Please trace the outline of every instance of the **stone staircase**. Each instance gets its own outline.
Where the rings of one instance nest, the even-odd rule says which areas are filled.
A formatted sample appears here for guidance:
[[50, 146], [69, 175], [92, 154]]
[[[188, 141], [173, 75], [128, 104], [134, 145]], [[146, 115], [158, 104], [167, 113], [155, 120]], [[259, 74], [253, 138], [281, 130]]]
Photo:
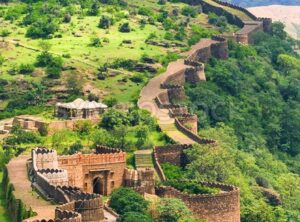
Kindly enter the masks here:
[[148, 168], [154, 168], [153, 164], [152, 155], [153, 150], [139, 150], [135, 152], [135, 165], [137, 169]]

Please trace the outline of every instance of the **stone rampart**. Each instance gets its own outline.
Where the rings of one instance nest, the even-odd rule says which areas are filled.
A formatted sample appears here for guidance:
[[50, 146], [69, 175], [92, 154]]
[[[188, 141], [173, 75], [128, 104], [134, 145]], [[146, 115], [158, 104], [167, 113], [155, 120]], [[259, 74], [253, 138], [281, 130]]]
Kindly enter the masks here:
[[166, 91], [168, 92], [168, 96], [170, 103], [173, 103], [177, 101], [181, 101], [185, 99], [186, 97], [183, 86], [179, 87], [170, 88]]
[[198, 134], [198, 119], [197, 115], [191, 114], [185, 114], [177, 116], [178, 121], [189, 130], [195, 134]]
[[169, 109], [169, 113], [170, 117], [174, 118], [175, 117], [185, 115], [190, 115], [188, 114], [188, 110], [187, 106], [183, 106], [185, 107], [175, 108], [171, 108]]
[[125, 181], [124, 179], [125, 186], [131, 187], [137, 191], [138, 192], [142, 194], [148, 193], [149, 194], [155, 194], [155, 189], [154, 170], [152, 169], [147, 168], [143, 169], [137, 169], [139, 170], [127, 169], [125, 171], [125, 177], [124, 175]]
[[163, 186], [156, 188], [156, 194], [161, 197], [168, 198], [178, 198], [182, 200], [187, 206], [189, 208], [193, 211], [194, 215], [200, 219], [204, 219], [209, 222], [240, 222], [240, 192], [239, 188], [232, 186], [223, 184], [215, 183], [202, 182], [201, 184], [207, 186], [211, 188], [217, 188], [221, 190], [219, 194], [204, 194], [194, 195], [185, 193], [178, 190], [172, 187], [165, 187]]
[[183, 151], [188, 148], [192, 146], [190, 145], [180, 144], [176, 144], [174, 145], [158, 146], [154, 147], [155, 155], [159, 164], [168, 163], [172, 164], [173, 165], [184, 167], [186, 165], [187, 161], [187, 159]]
[[196, 142], [200, 144], [209, 144], [216, 145], [217, 143], [217, 141], [210, 139], [208, 139], [202, 138], [193, 132], [189, 129], [187, 128], [182, 124], [181, 123], [176, 117], [175, 120], [175, 124], [178, 129], [183, 133]]
[[184, 85], [185, 81], [185, 69], [183, 69], [169, 76], [162, 84], [177, 85], [182, 85], [180, 86]]

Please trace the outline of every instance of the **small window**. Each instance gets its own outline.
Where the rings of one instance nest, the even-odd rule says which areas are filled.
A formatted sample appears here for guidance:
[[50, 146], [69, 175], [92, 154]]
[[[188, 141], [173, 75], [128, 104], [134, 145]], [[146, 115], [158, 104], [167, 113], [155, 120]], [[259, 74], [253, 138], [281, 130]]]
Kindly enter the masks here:
[[110, 172], [110, 178], [113, 178], [114, 174], [114, 172]]
[[111, 188], [114, 188], [115, 184], [114, 181], [111, 181]]

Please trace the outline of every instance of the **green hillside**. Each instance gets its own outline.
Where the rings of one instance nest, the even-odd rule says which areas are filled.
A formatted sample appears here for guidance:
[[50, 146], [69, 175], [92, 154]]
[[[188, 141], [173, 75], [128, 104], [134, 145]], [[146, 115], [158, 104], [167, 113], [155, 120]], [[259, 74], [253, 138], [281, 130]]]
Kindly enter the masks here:
[[[207, 81], [185, 85], [186, 100], [181, 103], [188, 105], [189, 112], [198, 116], [198, 134], [202, 137], [217, 140], [216, 146], [196, 145], [186, 151], [189, 162], [185, 168], [166, 164], [162, 166], [167, 178], [217, 182], [235, 185], [241, 189], [241, 222], [300, 222], [300, 57], [295, 51], [300, 47], [299, 42], [288, 37], [281, 23], [273, 23], [269, 34], [259, 31], [253, 36], [254, 44], [250, 46], [234, 42], [234, 33], [241, 28], [228, 22], [227, 18], [213, 13], [204, 14], [200, 5], [189, 5], [178, 0], [56, 0], [42, 1], [24, 0], [0, 1], [0, 121], [23, 114], [35, 115], [51, 121], [57, 118], [53, 116], [53, 105], [57, 102], [67, 102], [79, 98], [102, 101], [109, 106], [109, 110], [101, 116], [100, 124], [94, 125], [89, 121], [81, 121], [71, 130], [62, 130], [46, 136], [44, 132], [33, 132], [14, 127], [9, 135], [1, 136], [0, 157], [0, 172], [12, 157], [23, 152], [29, 153], [32, 148], [39, 146], [52, 147], [60, 154], [91, 153], [96, 144], [122, 149], [127, 152], [127, 166], [132, 169], [136, 163], [140, 168], [153, 167], [152, 152], [147, 152], [134, 159], [134, 152], [138, 150], [149, 150], [156, 146], [176, 143], [166, 135], [167, 131], [179, 132], [173, 123], [165, 124], [165, 128], [160, 129], [155, 119], [147, 112], [137, 107], [140, 91], [151, 79], [165, 72], [169, 63], [184, 57], [184, 53], [201, 40], [216, 35], [228, 36], [229, 57], [226, 61], [212, 58], [204, 65]], [[147, 222], [160, 221], [192, 221], [199, 222], [187, 213], [186, 217], [164, 220], [148, 209], [144, 199], [135, 198], [143, 203], [143, 210], [132, 216]], [[251, 20], [247, 13], [228, 6], [221, 6], [211, 0], [203, 0], [210, 3], [243, 20]], [[0, 221], [7, 221], [3, 195], [0, 191]], [[257, 1], [244, 1], [241, 5], [253, 6]], [[121, 192], [120, 197], [126, 203]]]

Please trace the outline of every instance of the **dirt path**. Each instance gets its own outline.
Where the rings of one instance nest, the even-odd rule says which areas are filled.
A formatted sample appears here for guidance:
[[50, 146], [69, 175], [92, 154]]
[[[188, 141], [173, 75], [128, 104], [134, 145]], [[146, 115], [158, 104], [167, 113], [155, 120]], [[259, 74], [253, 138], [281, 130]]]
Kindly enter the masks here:
[[37, 213], [37, 216], [31, 218], [25, 221], [30, 222], [38, 218], [49, 219], [53, 219], [55, 215], [55, 208], [56, 206], [51, 204], [51, 203], [44, 200], [40, 197], [34, 192], [32, 192], [31, 183], [27, 176], [27, 170], [26, 161], [31, 157], [28, 155], [20, 155], [20, 156], [11, 160], [7, 166], [8, 170], [9, 178], [15, 189], [14, 193], [16, 198], [22, 200], [27, 207], [31, 207], [33, 211]]

